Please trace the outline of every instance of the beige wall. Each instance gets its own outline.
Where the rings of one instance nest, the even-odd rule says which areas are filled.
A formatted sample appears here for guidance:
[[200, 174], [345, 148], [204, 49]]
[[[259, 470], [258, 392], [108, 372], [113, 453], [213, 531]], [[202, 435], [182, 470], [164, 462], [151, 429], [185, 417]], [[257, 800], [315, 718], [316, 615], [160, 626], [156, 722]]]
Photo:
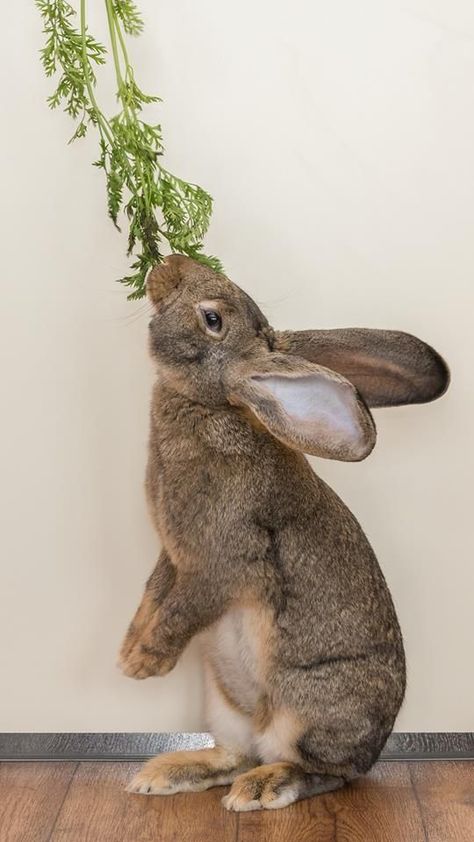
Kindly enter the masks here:
[[[374, 454], [360, 466], [319, 462], [317, 468], [361, 518], [393, 591], [404, 630], [409, 664], [409, 689], [397, 728], [404, 730], [472, 730], [474, 686], [472, 663], [472, 516], [474, 136], [474, 7], [471, 0], [333, 0], [269, 0], [222, 3], [217, 0], [140, 0], [149, 26], [132, 51], [144, 85], [166, 98], [161, 110], [170, 168], [205, 185], [215, 197], [215, 216], [207, 247], [223, 259], [228, 273], [255, 297], [277, 327], [362, 325], [410, 330], [435, 345], [452, 365], [453, 383], [448, 396], [433, 405], [376, 412], [380, 439]], [[124, 244], [105, 217], [103, 177], [88, 163], [95, 155], [95, 140], [65, 146], [72, 129], [65, 115], [49, 113], [44, 100], [50, 89], [36, 58], [41, 42], [38, 15], [28, 0], [11, 4], [1, 47], [7, 75], [2, 88], [2, 279], [1, 338], [2, 456], [0, 637], [2, 682], [0, 730], [157, 730], [201, 728], [199, 663], [192, 648], [170, 677], [138, 683], [123, 678], [115, 669], [116, 650], [158, 549], [142, 494], [151, 370], [146, 354], [147, 306], [129, 304], [114, 278], [125, 269]]]

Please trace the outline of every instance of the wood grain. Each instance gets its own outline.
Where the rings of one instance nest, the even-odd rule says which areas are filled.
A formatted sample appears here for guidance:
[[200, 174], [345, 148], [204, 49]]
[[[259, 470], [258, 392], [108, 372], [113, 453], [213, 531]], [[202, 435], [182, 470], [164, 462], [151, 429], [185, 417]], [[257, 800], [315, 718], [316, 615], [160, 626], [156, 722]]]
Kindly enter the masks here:
[[4, 842], [46, 842], [49, 838], [56, 819], [66, 795], [77, 764], [73, 763], [0, 763], [0, 839]]
[[237, 816], [226, 812], [220, 803], [223, 792], [221, 787], [202, 793], [192, 793], [166, 797], [131, 795], [125, 791], [126, 784], [138, 769], [140, 764], [120, 763], [82, 763], [78, 769], [51, 836], [51, 842], [185, 842], [189, 840], [193, 842], [235, 842], [237, 835]]
[[216, 788], [203, 793], [192, 793], [166, 797], [129, 795], [124, 787], [139, 767], [139, 763], [0, 763], [0, 841], [5, 842], [368, 842], [474, 842], [474, 762], [380, 762], [369, 774], [342, 790], [301, 802], [282, 810], [232, 814], [225, 811], [220, 802], [228, 788]]
[[420, 807], [427, 838], [432, 842], [474, 842], [474, 763], [449, 761], [451, 762], [410, 763], [410, 772], [416, 796]]
[[339, 791], [298, 803], [282, 811], [242, 814], [240, 818], [239, 842], [314, 842], [425, 842], [425, 836], [418, 806], [413, 791], [407, 763], [379, 763], [369, 776], [360, 779]]

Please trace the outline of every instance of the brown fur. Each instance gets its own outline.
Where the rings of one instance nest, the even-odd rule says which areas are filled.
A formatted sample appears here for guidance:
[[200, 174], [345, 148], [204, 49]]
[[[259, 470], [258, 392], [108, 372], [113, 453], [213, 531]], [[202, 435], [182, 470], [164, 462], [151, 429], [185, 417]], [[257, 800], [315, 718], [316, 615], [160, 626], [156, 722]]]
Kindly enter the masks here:
[[245, 811], [259, 809], [275, 809], [290, 803], [295, 800], [315, 794], [319, 794], [339, 788], [342, 784], [339, 778], [327, 776], [323, 778], [305, 773], [303, 769], [298, 764], [287, 762], [279, 762], [271, 764], [267, 764], [257, 767], [238, 776], [233, 783], [229, 793], [223, 800], [224, 805], [231, 811]]
[[410, 403], [421, 403], [432, 400], [442, 395], [449, 385], [449, 372], [445, 362], [434, 349], [409, 334], [398, 331], [353, 328], [313, 331], [284, 331], [275, 333], [275, 348], [319, 363], [342, 374], [356, 386], [370, 407], [392, 406]]
[[257, 733], [265, 731], [272, 721], [273, 713], [268, 697], [264, 695], [259, 699], [255, 708], [252, 714], [253, 722]]
[[251, 802], [259, 803], [263, 807], [267, 807], [277, 796], [282, 786], [292, 783], [303, 783], [305, 778], [303, 770], [294, 764], [287, 762], [278, 762], [280, 763], [269, 764], [254, 768], [248, 772], [239, 776], [233, 785], [228, 797], [231, 808], [235, 809]]
[[131, 792], [145, 794], [167, 794], [185, 789], [202, 790], [214, 786], [227, 783], [236, 778], [240, 772], [246, 768], [247, 764], [244, 758], [222, 747], [191, 751], [185, 751], [160, 755], [148, 761], [131, 783], [127, 789]]
[[[121, 652], [124, 672], [138, 678], [171, 670], [190, 639], [201, 631], [215, 629], [222, 618], [248, 604], [255, 606], [256, 624], [245, 616], [246, 641], [256, 638], [254, 701], [242, 701], [215, 653], [216, 680], [231, 707], [249, 712], [262, 743], [269, 740], [281, 711], [288, 712], [290, 743], [278, 767], [262, 766], [233, 785], [251, 802], [265, 807], [286, 780], [284, 803], [315, 791], [323, 791], [371, 768], [392, 729], [405, 690], [405, 661], [401, 634], [386, 582], [361, 527], [336, 494], [313, 472], [300, 449], [340, 459], [364, 458], [375, 442], [375, 427], [366, 403], [375, 405], [431, 400], [447, 386], [447, 368], [434, 351], [415, 338], [391, 332], [349, 331], [328, 338], [328, 331], [293, 334], [276, 334], [252, 300], [226, 278], [182, 256], [174, 256], [154, 271], [148, 289], [156, 310], [150, 326], [150, 350], [159, 370], [152, 401], [147, 496], [164, 548]], [[266, 387], [268, 373], [280, 382], [293, 378], [330, 389], [347, 415], [352, 442], [332, 434], [326, 418], [300, 423], [298, 406], [294, 420]], [[204, 321], [201, 302], [212, 302], [222, 317], [222, 329], [217, 336]], [[197, 756], [174, 761], [189, 766], [188, 784], [196, 774]], [[248, 809], [238, 805], [241, 795], [228, 803], [229, 809]], [[359, 395], [345, 373], [360, 387]], [[331, 361], [338, 372], [325, 368]]]
[[157, 619], [157, 609], [174, 584], [176, 573], [175, 567], [171, 564], [168, 554], [163, 549], [157, 565], [149, 578], [142, 600], [130, 624], [119, 654], [119, 663], [123, 670], [129, 677], [144, 678], [157, 673], [159, 668], [154, 663], [153, 658], [149, 658], [147, 668], [143, 663], [143, 655], [146, 651], [147, 643], [149, 647], [153, 645], [153, 632]]

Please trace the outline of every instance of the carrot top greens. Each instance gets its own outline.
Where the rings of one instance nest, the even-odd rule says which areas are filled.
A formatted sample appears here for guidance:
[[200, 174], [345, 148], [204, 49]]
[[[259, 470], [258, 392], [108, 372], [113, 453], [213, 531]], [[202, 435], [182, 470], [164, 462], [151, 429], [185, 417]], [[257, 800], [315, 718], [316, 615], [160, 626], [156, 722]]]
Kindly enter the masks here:
[[79, 27], [74, 26], [77, 11], [66, 0], [34, 0], [43, 18], [46, 43], [41, 52], [42, 63], [47, 76], [57, 75], [57, 86], [47, 101], [52, 109], [61, 106], [77, 123], [71, 140], [84, 137], [91, 126], [99, 133], [100, 154], [94, 165], [105, 171], [108, 214], [118, 229], [120, 215], [124, 213], [128, 224], [128, 255], [134, 255], [130, 274], [118, 279], [130, 289], [128, 299], [138, 299], [144, 295], [147, 274], [150, 268], [161, 261], [160, 243], [166, 239], [172, 251], [184, 253], [218, 270], [222, 268], [218, 258], [204, 255], [202, 241], [208, 228], [212, 209], [212, 198], [202, 187], [183, 180], [169, 172], [161, 163], [164, 150], [161, 125], [145, 122], [142, 113], [143, 106], [159, 102], [159, 97], [144, 93], [137, 84], [126, 46], [126, 36], [138, 36], [143, 30], [142, 19], [134, 0], [104, 0], [117, 88], [118, 112], [112, 116], [105, 115], [96, 98], [97, 67], [106, 63], [107, 49], [89, 33], [87, 23], [86, 0], [80, 0]]

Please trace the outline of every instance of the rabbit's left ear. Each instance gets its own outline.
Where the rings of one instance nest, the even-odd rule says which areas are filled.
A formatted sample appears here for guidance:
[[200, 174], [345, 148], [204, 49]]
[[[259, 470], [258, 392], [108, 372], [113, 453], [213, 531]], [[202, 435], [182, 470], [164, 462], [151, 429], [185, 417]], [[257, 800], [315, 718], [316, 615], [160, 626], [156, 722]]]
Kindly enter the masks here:
[[449, 385], [449, 370], [444, 360], [434, 349], [413, 335], [397, 331], [356, 328], [347, 329], [292, 331], [275, 332], [275, 350], [298, 356], [331, 369], [341, 374], [356, 386], [369, 407], [394, 406], [429, 402], [441, 396]]
[[311, 364], [294, 356], [290, 357], [280, 354], [271, 354], [254, 364], [241, 364], [228, 374], [228, 399], [230, 403], [249, 409], [256, 419], [264, 425], [271, 434], [292, 448], [317, 456], [344, 461], [360, 461], [370, 453], [375, 443], [376, 437], [375, 425], [369, 411], [352, 384], [340, 375], [321, 366]]

